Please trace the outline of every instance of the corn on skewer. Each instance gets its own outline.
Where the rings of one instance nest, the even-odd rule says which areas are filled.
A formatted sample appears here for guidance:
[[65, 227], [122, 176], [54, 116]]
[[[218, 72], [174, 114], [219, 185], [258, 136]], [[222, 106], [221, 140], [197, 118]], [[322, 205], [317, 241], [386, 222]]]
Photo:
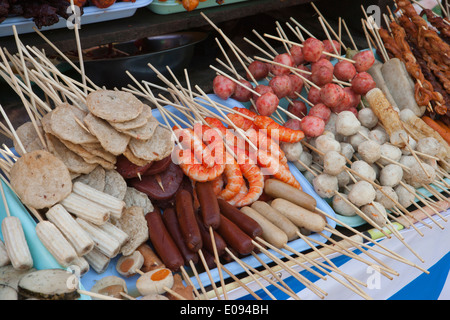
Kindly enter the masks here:
[[90, 222], [96, 225], [100, 225], [105, 223], [109, 220], [110, 216], [110, 211], [106, 208], [84, 197], [79, 195], [72, 192], [72, 193], [63, 200], [60, 204], [69, 212], [73, 214], [78, 217]]
[[130, 236], [125, 232], [110, 222], [106, 222], [106, 223], [100, 226], [99, 227], [99, 228], [107, 233], [114, 238], [119, 241], [121, 247], [129, 240]]
[[67, 240], [61, 232], [52, 222], [48, 221], [40, 221], [36, 226], [36, 233], [39, 238], [43, 244], [57, 261], [60, 265], [64, 267], [68, 267], [72, 261], [76, 259], [78, 255], [75, 250], [72, 246]]
[[6, 248], [3, 242], [0, 239], [0, 267], [8, 265], [11, 263], [10, 259], [6, 250]]
[[14, 268], [18, 270], [25, 270], [30, 269], [33, 265], [33, 261], [25, 236], [20, 219], [14, 216], [8, 216], [3, 219], [1, 229], [2, 227], [2, 233], [5, 244], [6, 250]]
[[97, 226], [83, 219], [77, 218], [76, 220], [79, 225], [90, 235], [94, 242], [97, 249], [98, 249], [109, 258], [115, 257], [119, 252], [121, 247], [119, 242], [109, 234], [102, 230]]
[[94, 249], [84, 256], [84, 257], [89, 264], [96, 273], [100, 274], [104, 272], [105, 272], [108, 267], [111, 260], [99, 250], [95, 247], [94, 248]]
[[122, 216], [123, 210], [125, 207], [125, 202], [116, 198], [113, 196], [106, 193], [100, 191], [90, 186], [79, 181], [78, 181], [73, 184], [73, 192], [88, 199], [101, 205], [109, 209], [112, 217], [118, 219]]
[[87, 232], [78, 224], [70, 213], [60, 204], [56, 204], [51, 208], [47, 211], [46, 216], [48, 220], [55, 224], [62, 233], [71, 244], [74, 248], [78, 256], [82, 256], [86, 254], [91, 251], [94, 246], [94, 242]]

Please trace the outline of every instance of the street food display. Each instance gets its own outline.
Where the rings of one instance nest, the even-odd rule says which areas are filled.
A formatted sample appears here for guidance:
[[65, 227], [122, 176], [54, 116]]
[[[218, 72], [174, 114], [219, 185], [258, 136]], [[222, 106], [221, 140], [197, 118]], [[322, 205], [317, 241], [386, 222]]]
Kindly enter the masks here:
[[[362, 283], [333, 264], [327, 254], [355, 255], [347, 248], [357, 248], [369, 254], [357, 257], [363, 265], [378, 266], [384, 275], [394, 271], [370, 254], [371, 250], [423, 272], [421, 258], [399, 233], [397, 225], [422, 233], [415, 223], [441, 225], [442, 213], [449, 208], [448, 194], [450, 163], [446, 77], [448, 63], [445, 22], [424, 11], [438, 31], [431, 30], [406, 0], [397, 0], [397, 8], [403, 14], [390, 17], [389, 30], [372, 28], [372, 19], [362, 20], [370, 49], [347, 47], [339, 37], [331, 38], [325, 19], [316, 8], [328, 39], [317, 39], [293, 19], [285, 24], [296, 37], [290, 40], [279, 22], [276, 35], [255, 33], [264, 45], [247, 40], [262, 53], [250, 58], [204, 14], [200, 13], [221, 36], [217, 41], [226, 61], [217, 58], [218, 66], [209, 66], [216, 72], [211, 95], [192, 82], [186, 69], [183, 83], [171, 71], [171, 80], [149, 63], [164, 86], [137, 80], [127, 70], [130, 86], [108, 90], [97, 86], [69, 58], [61, 54], [81, 75], [81, 82], [62, 74], [38, 48], [26, 46], [16, 37], [19, 54], [10, 56], [1, 51], [0, 74], [19, 96], [30, 120], [14, 129], [4, 109], [0, 109], [7, 123], [0, 126], [1, 133], [13, 141], [13, 146], [0, 148], [0, 188], [6, 215], [2, 221], [0, 253], [0, 297], [15, 299], [75, 300], [84, 297], [107, 300], [228, 300], [230, 291], [237, 286], [255, 299], [276, 299], [260, 279], [297, 301], [299, 297], [272, 269], [274, 265], [288, 273], [322, 300], [328, 293], [292, 267], [297, 266], [323, 279], [331, 278], [363, 299], [371, 300]], [[419, 264], [402, 257], [343, 221], [352, 217], [389, 238], [395, 237], [417, 257]], [[9, 191], [14, 193], [36, 223], [31, 236], [15, 212], [11, 212], [4, 193]], [[36, 256], [27, 241], [33, 236], [56, 262], [52, 268], [35, 268]], [[64, 270], [77, 265], [80, 281], [93, 276], [96, 283], [88, 288], [63, 285], [74, 275]], [[244, 72], [239, 73], [221, 44], [226, 44]], [[29, 81], [36, 83], [45, 95], [45, 100], [33, 91]], [[274, 49], [265, 39], [278, 40], [282, 49]], [[337, 226], [355, 234], [358, 238], [346, 236]], [[155, 87], [168, 94], [156, 94]], [[11, 66], [22, 76], [16, 78]], [[259, 285], [256, 291], [248, 282]]]

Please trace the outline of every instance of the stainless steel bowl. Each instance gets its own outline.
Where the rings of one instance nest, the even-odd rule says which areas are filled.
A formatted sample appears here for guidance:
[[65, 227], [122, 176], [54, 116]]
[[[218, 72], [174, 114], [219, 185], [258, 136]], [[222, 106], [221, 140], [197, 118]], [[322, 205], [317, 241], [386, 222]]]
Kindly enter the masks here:
[[[133, 41], [122, 43], [114, 44], [114, 49], [130, 55], [124, 57], [93, 59], [86, 59], [84, 63], [86, 75], [96, 84], [111, 89], [115, 87], [119, 88], [127, 86], [129, 84], [134, 84], [132, 80], [124, 71], [128, 71], [139, 81], [145, 80], [155, 83], [161, 83], [154, 71], [147, 65], [150, 63], [164, 75], [169, 76], [167, 65], [175, 74], [187, 67], [192, 59], [196, 44], [206, 39], [207, 34], [202, 32], [179, 32], [169, 34], [140, 39], [139, 42]], [[103, 47], [85, 50], [92, 56], [102, 53], [94, 50], [106, 50]]]

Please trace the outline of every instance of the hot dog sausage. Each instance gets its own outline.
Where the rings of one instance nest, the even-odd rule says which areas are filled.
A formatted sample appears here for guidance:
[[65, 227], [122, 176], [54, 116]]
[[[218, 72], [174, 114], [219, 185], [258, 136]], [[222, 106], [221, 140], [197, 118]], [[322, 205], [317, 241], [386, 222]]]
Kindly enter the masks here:
[[271, 206], [277, 210], [286, 217], [299, 227], [303, 227], [311, 231], [315, 232], [319, 232], [324, 230], [326, 222], [320, 215], [305, 209], [291, 202], [281, 198], [277, 198], [271, 202]]
[[260, 214], [255, 210], [249, 207], [242, 207], [240, 210], [245, 214], [253, 219], [258, 222], [261, 227], [263, 231], [261, 237], [268, 242], [274, 246], [278, 248], [282, 248], [286, 245], [288, 241], [288, 237], [285, 232], [276, 226], [267, 219]]
[[255, 210], [270, 221], [276, 226], [278, 227], [286, 233], [290, 242], [298, 237], [299, 228], [291, 221], [286, 217], [280, 213], [270, 205], [268, 203], [261, 201], [255, 201], [250, 207]]
[[176, 212], [174, 208], [168, 208], [164, 210], [162, 217], [164, 224], [172, 238], [176, 244], [182, 255], [184, 257], [185, 263], [193, 262], [194, 264], [198, 262], [198, 254], [188, 249], [187, 245], [184, 241], [178, 221]]
[[[202, 237], [203, 249], [202, 247], [204, 253], [205, 250], [213, 254], [214, 254], [213, 240], [211, 237], [209, 229], [203, 223], [201, 219], [200, 215], [196, 214], [197, 221], [199, 225], [200, 232]], [[214, 230], [213, 229], [213, 234], [215, 246], [218, 254], [219, 256], [225, 253], [225, 249], [227, 245], [224, 239]]]
[[258, 237], [262, 235], [262, 229], [260, 225], [256, 221], [250, 217], [244, 214], [238, 209], [226, 201], [222, 199], [218, 199], [219, 206], [221, 211], [221, 214], [230, 220], [234, 223], [243, 231], [252, 238]]
[[310, 211], [314, 211], [317, 205], [316, 199], [310, 195], [302, 191], [287, 184], [276, 179], [267, 179], [265, 182], [264, 189], [265, 193], [275, 198], [282, 198], [289, 201], [294, 203]]
[[178, 271], [180, 267], [184, 264], [184, 260], [179, 250], [174, 241], [170, 235], [163, 222], [159, 208], [155, 207], [153, 211], [146, 214], [145, 218], [146, 218], [148, 229], [149, 234], [149, 238], [154, 247], [156, 252], [159, 256], [163, 262], [166, 267], [173, 271]]
[[200, 206], [200, 210], [203, 224], [208, 228], [211, 227], [216, 230], [220, 222], [220, 209], [217, 200], [216, 196], [213, 189], [212, 182], [197, 182], [195, 185], [196, 193]]
[[192, 251], [197, 252], [202, 246], [202, 240], [198, 224], [195, 215], [193, 204], [192, 196], [187, 190], [182, 190], [176, 194], [176, 210], [177, 216], [182, 234], [185, 242], [188, 248]]
[[225, 216], [221, 215], [220, 217], [221, 219], [220, 224], [217, 231], [225, 240], [228, 245], [242, 255], [248, 255], [253, 251], [254, 247], [252, 238], [251, 238], [235, 224]]

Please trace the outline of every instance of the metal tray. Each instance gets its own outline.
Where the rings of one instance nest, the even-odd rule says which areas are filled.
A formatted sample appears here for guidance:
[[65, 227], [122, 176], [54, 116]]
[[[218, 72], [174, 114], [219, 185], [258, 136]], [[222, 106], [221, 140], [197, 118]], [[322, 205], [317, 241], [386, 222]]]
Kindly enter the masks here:
[[[138, 8], [144, 7], [152, 3], [153, 0], [136, 0], [136, 2], [119, 2], [107, 8], [102, 9], [92, 6], [84, 8], [84, 13], [81, 18], [81, 29], [83, 24], [89, 24], [119, 19], [133, 16]], [[13, 35], [12, 25], [15, 25], [18, 33], [21, 34], [36, 32], [32, 29], [36, 27], [33, 21], [20, 16], [11, 16], [4, 20], [0, 25], [0, 37]], [[65, 19], [60, 19], [60, 21], [54, 25], [42, 28], [41, 31], [51, 30], [56, 29], [67, 28], [66, 21]]]

